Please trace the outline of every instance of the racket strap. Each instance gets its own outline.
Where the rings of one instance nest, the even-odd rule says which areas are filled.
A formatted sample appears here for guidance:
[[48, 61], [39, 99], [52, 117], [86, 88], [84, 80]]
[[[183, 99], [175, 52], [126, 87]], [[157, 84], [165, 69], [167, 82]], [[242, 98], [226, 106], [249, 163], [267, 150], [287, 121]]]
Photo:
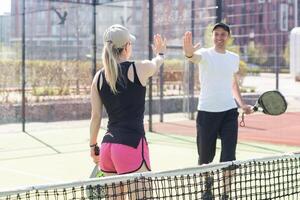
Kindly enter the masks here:
[[245, 113], [243, 111], [240, 124], [241, 127], [245, 127], [244, 117]]

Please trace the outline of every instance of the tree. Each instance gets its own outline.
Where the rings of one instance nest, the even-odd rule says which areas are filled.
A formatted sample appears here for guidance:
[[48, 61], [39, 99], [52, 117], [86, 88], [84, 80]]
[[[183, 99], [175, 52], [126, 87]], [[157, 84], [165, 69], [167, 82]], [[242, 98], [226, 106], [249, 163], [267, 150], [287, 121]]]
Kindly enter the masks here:
[[285, 48], [283, 54], [283, 58], [286, 65], [287, 67], [290, 63], [290, 44], [288, 41], [285, 46]]
[[248, 58], [248, 62], [251, 63], [256, 64], [262, 66], [262, 65], [266, 65], [268, 61], [267, 51], [263, 48], [265, 47], [259, 43], [255, 43], [254, 41], [250, 41], [247, 48]]

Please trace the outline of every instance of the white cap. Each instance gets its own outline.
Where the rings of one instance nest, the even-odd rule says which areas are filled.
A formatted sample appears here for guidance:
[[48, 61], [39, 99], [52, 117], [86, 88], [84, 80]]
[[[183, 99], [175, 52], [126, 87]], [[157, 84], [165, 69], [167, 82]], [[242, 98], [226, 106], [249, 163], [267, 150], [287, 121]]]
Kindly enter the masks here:
[[127, 28], [121, 25], [117, 24], [111, 26], [107, 29], [106, 30], [103, 36], [104, 43], [107, 42], [112, 42], [115, 46], [116, 48], [120, 48], [124, 46], [127, 42], [131, 42], [135, 41], [135, 36], [134, 36], [131, 34], [129, 32]]

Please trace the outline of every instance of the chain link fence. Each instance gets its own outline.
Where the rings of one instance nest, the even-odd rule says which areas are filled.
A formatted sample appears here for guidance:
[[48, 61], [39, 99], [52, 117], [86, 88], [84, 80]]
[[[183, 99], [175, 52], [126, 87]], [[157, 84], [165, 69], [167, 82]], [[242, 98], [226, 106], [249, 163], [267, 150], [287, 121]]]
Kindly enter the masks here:
[[[297, 25], [297, 1], [264, 1], [226, 0], [222, 1], [168, 0], [163, 1], [153, 0], [153, 8], [151, 12], [148, 0], [100, 1], [90, 1], [28, 0], [24, 1], [12, 0], [11, 14], [1, 16], [1, 27], [0, 48], [0, 84], [1, 118], [0, 123], [18, 123], [22, 121], [22, 45], [25, 47], [25, 81], [26, 121], [51, 121], [89, 119], [90, 115], [89, 95], [91, 82], [94, 72], [94, 67], [101, 69], [102, 34], [104, 30], [112, 24], [122, 24], [130, 29], [137, 39], [133, 47], [133, 60], [149, 59], [149, 34], [158, 33], [166, 37], [168, 41], [168, 49], [164, 65], [153, 79], [152, 86], [153, 103], [151, 108], [147, 105], [146, 113], [151, 109], [153, 114], [160, 114], [160, 122], [164, 113], [174, 112], [183, 114], [188, 113], [190, 118], [195, 109], [199, 89], [198, 68], [187, 62], [182, 53], [182, 37], [186, 30], [192, 31], [194, 36], [194, 42], [200, 42], [202, 47], [212, 46], [211, 31], [212, 26], [219, 18], [231, 25], [233, 38], [230, 42], [229, 49], [240, 54], [241, 60], [241, 78], [247, 74], [257, 75], [263, 72], [280, 73], [287, 73], [289, 69], [289, 31]], [[25, 16], [25, 39], [22, 44], [22, 17]], [[96, 42], [96, 60], [94, 56], [94, 42]], [[22, 2], [25, 2], [25, 13], [22, 12]], [[150, 30], [149, 22], [153, 21], [153, 30]], [[248, 92], [254, 88], [243, 88]]]

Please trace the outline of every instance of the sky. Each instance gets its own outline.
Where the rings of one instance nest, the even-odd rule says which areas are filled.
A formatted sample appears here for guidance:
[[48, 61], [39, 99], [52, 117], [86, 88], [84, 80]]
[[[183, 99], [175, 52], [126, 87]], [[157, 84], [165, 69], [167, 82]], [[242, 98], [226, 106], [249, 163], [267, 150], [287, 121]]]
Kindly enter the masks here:
[[0, 15], [6, 12], [10, 12], [11, 0], [0, 0]]

